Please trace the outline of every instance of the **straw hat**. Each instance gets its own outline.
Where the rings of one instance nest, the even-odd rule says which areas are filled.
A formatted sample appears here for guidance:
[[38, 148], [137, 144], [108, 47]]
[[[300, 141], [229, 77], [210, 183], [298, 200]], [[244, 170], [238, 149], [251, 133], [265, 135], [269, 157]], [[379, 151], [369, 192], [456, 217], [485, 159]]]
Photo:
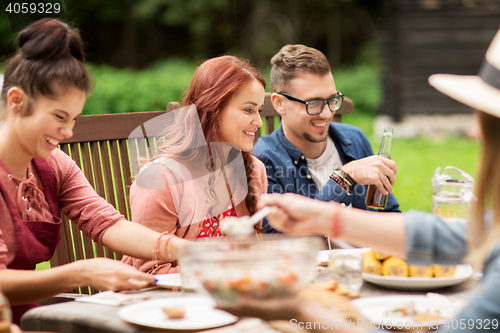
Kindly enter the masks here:
[[500, 29], [490, 45], [478, 75], [465, 75], [435, 74], [430, 76], [428, 82], [434, 87], [441, 92], [467, 105], [500, 118]]

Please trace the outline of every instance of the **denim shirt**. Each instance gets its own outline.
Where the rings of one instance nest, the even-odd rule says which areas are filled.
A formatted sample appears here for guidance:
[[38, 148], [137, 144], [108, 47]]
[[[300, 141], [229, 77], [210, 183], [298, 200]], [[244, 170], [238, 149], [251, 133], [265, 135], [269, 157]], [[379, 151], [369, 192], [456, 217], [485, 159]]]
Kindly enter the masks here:
[[[348, 195], [340, 186], [330, 179], [326, 183], [320, 191], [308, 168], [308, 164], [304, 155], [286, 139], [281, 123], [278, 128], [272, 134], [259, 138], [252, 152], [258, 158], [265, 164], [268, 180], [268, 193], [294, 193], [324, 201], [333, 201], [366, 210], [373, 210], [365, 205], [366, 194], [368, 185], [357, 185], [354, 189], [352, 195]], [[329, 129], [329, 135], [335, 145], [343, 165], [353, 161], [373, 155], [372, 147], [363, 131], [351, 125], [339, 123], [331, 123]], [[387, 205], [383, 211], [390, 212], [400, 212], [399, 204], [394, 195], [389, 193]], [[263, 221], [263, 226], [267, 233], [273, 233], [278, 232], [267, 224], [267, 220]]]
[[[410, 211], [404, 214], [406, 229], [407, 253], [407, 261], [412, 264], [428, 265], [432, 263], [448, 265], [459, 264], [467, 253], [466, 235], [467, 227], [465, 223], [457, 222], [444, 222], [431, 214], [414, 211]], [[438, 331], [451, 332], [484, 332], [486, 325], [489, 321], [489, 331], [498, 331], [500, 327], [500, 241], [493, 248], [485, 262], [483, 270], [484, 275], [480, 286], [476, 291], [467, 306], [451, 321], [449, 329], [444, 327]], [[466, 328], [460, 329], [460, 323], [466, 323]], [[493, 319], [497, 324], [497, 330], [493, 329]]]

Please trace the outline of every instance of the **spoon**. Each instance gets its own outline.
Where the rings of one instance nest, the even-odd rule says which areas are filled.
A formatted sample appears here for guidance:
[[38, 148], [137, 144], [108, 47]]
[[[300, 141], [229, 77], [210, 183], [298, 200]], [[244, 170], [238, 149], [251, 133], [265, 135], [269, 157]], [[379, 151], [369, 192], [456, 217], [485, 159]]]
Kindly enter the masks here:
[[272, 207], [265, 207], [254, 214], [250, 217], [245, 216], [240, 218], [236, 217], [230, 217], [223, 219], [220, 223], [221, 230], [228, 235], [248, 235], [253, 233], [253, 226], [265, 217], [272, 211]]
[[271, 207], [267, 206], [253, 214], [250, 218], [247, 218], [247, 221], [244, 223], [247, 223], [251, 225], [252, 226], [257, 223], [271, 213], [272, 209]]

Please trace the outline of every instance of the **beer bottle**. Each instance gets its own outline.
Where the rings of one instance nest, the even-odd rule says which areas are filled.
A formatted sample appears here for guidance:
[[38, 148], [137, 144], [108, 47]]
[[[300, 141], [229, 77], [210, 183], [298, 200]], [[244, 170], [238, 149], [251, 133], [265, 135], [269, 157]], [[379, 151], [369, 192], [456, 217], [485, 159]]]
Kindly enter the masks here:
[[[365, 203], [367, 207], [377, 209], [385, 209], [387, 203], [387, 199], [388, 195], [383, 195], [375, 185], [369, 185], [368, 189]], [[381, 144], [378, 156], [382, 156], [390, 159], [390, 150], [392, 142], [393, 132], [393, 128], [387, 126], [384, 130]]]

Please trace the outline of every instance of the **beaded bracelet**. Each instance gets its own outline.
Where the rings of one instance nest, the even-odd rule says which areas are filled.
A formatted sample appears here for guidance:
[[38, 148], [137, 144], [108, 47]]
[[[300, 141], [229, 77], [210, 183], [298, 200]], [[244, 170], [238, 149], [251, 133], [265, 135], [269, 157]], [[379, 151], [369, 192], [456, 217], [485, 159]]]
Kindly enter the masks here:
[[343, 190], [349, 194], [350, 194], [350, 189], [343, 179], [340, 175], [340, 173], [336, 170], [328, 177], [331, 179], [340, 186]]
[[336, 168], [329, 177], [331, 179], [336, 183], [349, 195], [351, 195], [357, 183], [348, 173], [344, 171], [340, 168]]

